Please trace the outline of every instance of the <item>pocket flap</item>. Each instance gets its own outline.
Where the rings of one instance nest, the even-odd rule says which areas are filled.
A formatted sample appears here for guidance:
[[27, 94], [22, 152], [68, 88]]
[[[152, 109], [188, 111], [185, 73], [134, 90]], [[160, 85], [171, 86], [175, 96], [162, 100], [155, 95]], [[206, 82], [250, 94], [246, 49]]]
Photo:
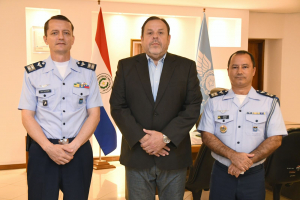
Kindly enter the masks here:
[[36, 92], [36, 96], [39, 97], [47, 98], [50, 97], [55, 94], [55, 90], [50, 88], [44, 89], [46, 88], [42, 88], [38, 89], [37, 87]]
[[87, 88], [81, 88], [73, 87], [73, 93], [79, 96], [85, 96], [89, 95], [89, 89]]
[[223, 114], [219, 112], [215, 112], [214, 114], [214, 118], [216, 122], [221, 123], [227, 123], [233, 120], [233, 115], [230, 113]]
[[246, 120], [251, 122], [254, 123], [262, 123], [266, 122], [267, 115], [266, 117], [265, 113], [264, 115], [262, 115], [246, 114]]

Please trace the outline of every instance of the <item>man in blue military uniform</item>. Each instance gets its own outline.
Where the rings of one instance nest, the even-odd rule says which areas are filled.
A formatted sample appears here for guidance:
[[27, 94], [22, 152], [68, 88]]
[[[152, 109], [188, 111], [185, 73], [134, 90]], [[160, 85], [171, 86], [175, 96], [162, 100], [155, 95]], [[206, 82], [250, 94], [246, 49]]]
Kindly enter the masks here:
[[30, 136], [33, 140], [29, 149], [29, 156], [27, 180], [28, 180], [28, 200], [49, 200], [58, 199], [59, 189], [64, 193], [64, 200], [79, 200], [88, 199], [88, 196], [93, 167], [93, 158], [92, 151], [89, 139], [95, 130], [100, 119], [100, 108], [102, 102], [94, 70], [96, 66], [93, 64], [73, 59], [70, 55], [70, 50], [74, 42], [73, 32], [74, 28], [69, 19], [62, 15], [58, 15], [50, 18], [45, 24], [44, 31], [45, 33], [44, 40], [50, 49], [50, 56], [45, 60], [26, 66], [25, 71], [21, 97], [18, 109], [22, 110], [22, 121], [25, 128]]
[[228, 66], [228, 75], [231, 81], [232, 89], [228, 91], [222, 91], [211, 95], [209, 101], [205, 107], [201, 121], [198, 130], [201, 131], [203, 141], [212, 151], [212, 155], [216, 160], [213, 167], [210, 190], [210, 200], [231, 200], [236, 199], [265, 200], [264, 174], [263, 163], [266, 157], [269, 155], [281, 145], [282, 135], [287, 135], [287, 133], [281, 113], [278, 98], [265, 92], [255, 91], [252, 86], [252, 80], [256, 70], [253, 56], [248, 51], [237, 51], [229, 57]]

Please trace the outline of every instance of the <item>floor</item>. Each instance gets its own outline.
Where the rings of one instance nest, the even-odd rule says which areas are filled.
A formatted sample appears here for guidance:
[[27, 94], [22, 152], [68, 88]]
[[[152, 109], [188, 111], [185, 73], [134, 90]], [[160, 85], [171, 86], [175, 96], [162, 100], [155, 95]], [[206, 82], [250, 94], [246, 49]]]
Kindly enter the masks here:
[[[94, 170], [89, 196], [89, 200], [125, 200], [125, 187], [124, 182], [125, 178], [124, 174], [124, 167], [117, 162], [111, 162], [112, 166], [113, 165], [117, 167], [114, 169], [98, 170]], [[4, 170], [0, 171], [0, 200], [27, 200], [27, 188], [26, 173], [25, 169], [20, 169], [16, 170]], [[184, 196], [184, 200], [192, 200], [192, 196], [191, 192], [187, 191]], [[209, 192], [203, 191], [202, 195], [201, 200], [208, 200]], [[266, 200], [272, 200], [272, 193], [267, 190], [266, 196]], [[63, 196], [61, 192], [58, 200], [63, 200]], [[281, 200], [289, 200], [289, 199], [281, 197]], [[158, 196], [156, 199], [158, 200]]]

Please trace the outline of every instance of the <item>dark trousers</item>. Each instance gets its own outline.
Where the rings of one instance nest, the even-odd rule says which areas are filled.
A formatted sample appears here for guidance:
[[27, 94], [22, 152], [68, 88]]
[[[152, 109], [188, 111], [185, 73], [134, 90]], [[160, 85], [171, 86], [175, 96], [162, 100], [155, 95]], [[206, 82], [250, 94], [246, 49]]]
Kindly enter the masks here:
[[209, 199], [212, 200], [264, 200], [265, 198], [264, 171], [263, 164], [254, 167], [249, 169], [242, 176], [242, 174], [237, 178], [229, 174], [228, 173], [228, 167], [224, 165], [217, 161], [214, 162], [211, 178], [210, 189], [210, 195]]
[[[87, 200], [90, 186], [93, 169], [93, 159], [92, 150], [89, 140], [83, 145], [81, 146], [75, 154], [73, 159], [68, 163], [64, 165], [59, 165], [49, 158], [47, 154], [36, 142], [32, 142], [29, 151], [28, 169], [27, 173], [28, 191], [28, 200], [57, 200], [59, 193], [59, 189], [63, 192], [64, 196], [64, 200]], [[57, 143], [56, 141], [49, 139], [53, 143]]]

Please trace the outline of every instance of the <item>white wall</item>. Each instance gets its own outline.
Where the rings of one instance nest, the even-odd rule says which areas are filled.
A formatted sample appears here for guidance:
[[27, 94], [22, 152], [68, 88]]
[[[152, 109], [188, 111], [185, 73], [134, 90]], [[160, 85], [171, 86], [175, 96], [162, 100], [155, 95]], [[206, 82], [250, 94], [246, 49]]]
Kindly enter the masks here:
[[249, 38], [267, 39], [266, 41], [265, 68], [264, 75], [265, 81], [264, 90], [279, 95], [281, 104], [281, 109], [285, 121], [300, 122], [298, 114], [300, 111], [300, 106], [299, 102], [300, 94], [297, 92], [300, 87], [299, 77], [300, 71], [299, 61], [300, 53], [299, 49], [300, 43], [300, 39], [299, 35], [300, 29], [300, 13], [292, 14], [282, 14], [260, 13], [252, 13], [251, 11], [249, 21]]

